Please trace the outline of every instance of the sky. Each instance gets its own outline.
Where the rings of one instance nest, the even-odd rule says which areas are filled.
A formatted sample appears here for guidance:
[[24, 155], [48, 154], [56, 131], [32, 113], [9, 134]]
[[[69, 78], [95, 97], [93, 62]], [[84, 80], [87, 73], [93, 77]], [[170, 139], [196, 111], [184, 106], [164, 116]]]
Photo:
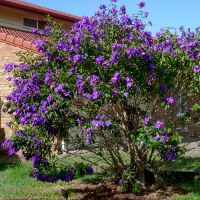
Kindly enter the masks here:
[[[200, 0], [143, 0], [147, 4], [142, 10], [145, 12], [149, 12], [149, 16], [146, 22], [151, 21], [153, 25], [151, 28], [150, 25], [147, 29], [155, 34], [157, 32], [162, 28], [170, 27], [172, 30], [176, 30], [171, 28], [180, 28], [180, 26], [184, 26], [186, 28], [190, 28], [193, 30], [200, 26]], [[90, 16], [94, 15], [95, 10], [98, 10], [100, 4], [110, 5], [110, 0], [23, 0], [25, 1], [46, 7], [65, 12], [75, 15], [80, 16]], [[139, 8], [137, 5], [141, 0], [118, 0], [118, 5], [125, 5], [127, 9], [127, 12], [131, 15], [138, 12]]]

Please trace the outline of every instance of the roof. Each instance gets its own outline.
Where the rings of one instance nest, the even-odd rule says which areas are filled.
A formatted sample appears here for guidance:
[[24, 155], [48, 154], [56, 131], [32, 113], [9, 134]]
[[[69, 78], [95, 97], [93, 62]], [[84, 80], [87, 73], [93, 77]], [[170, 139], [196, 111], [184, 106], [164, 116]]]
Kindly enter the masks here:
[[80, 17], [63, 12], [48, 8], [44, 7], [34, 4], [27, 2], [26, 2], [19, 0], [0, 0], [0, 5], [2, 5], [10, 7], [15, 8], [32, 12], [35, 12], [44, 15], [48, 15], [48, 14], [53, 17], [59, 18], [60, 19], [69, 21], [73, 22], [77, 22], [77, 21], [81, 20], [81, 17]]
[[[30, 51], [38, 52], [35, 47], [36, 46], [32, 43], [36, 40], [40, 39], [40, 35], [34, 35], [30, 32], [28, 32], [11, 28], [3, 27], [0, 26], [0, 42], [4, 42], [8, 44], [27, 50], [32, 50]], [[81, 17], [80, 17], [63, 12], [51, 9], [37, 5], [19, 0], [0, 0], [0, 5], [3, 5], [9, 7], [27, 11], [37, 13], [44, 15], [48, 14], [53, 17], [63, 20], [73, 22], [73, 23], [81, 20]]]
[[31, 50], [32, 51], [37, 52], [37, 51], [34, 44], [32, 43], [36, 40], [40, 39], [40, 36], [38, 35], [34, 35], [30, 32], [27, 32], [15, 29], [10, 28], [0, 27], [0, 42], [4, 42], [8, 44], [10, 44], [17, 47], [27, 50]]

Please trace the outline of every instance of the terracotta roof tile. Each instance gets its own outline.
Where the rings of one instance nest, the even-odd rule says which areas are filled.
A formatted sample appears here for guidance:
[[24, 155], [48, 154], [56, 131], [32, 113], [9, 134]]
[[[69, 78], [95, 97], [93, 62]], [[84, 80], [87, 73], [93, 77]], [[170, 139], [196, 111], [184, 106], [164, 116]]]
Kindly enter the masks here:
[[34, 35], [30, 32], [23, 31], [11, 28], [1, 27], [0, 28], [0, 33], [5, 33], [7, 35], [11, 35], [15, 37], [16, 38], [20, 38], [24, 40], [32, 42], [40, 38], [38, 35]]
[[34, 44], [32, 43], [36, 40], [40, 39], [40, 36], [38, 35], [33, 35], [32, 33], [23, 31], [10, 28], [0, 27], [0, 42], [5, 42], [14, 46], [16, 46], [26, 50], [30, 50], [36, 52], [38, 52], [37, 51]]
[[56, 17], [61, 19], [66, 20], [73, 22], [75, 22], [81, 20], [81, 17], [80, 17], [63, 12], [48, 8], [44, 7], [34, 4], [27, 2], [26, 2], [19, 0], [0, 0], [0, 5], [4, 5], [11, 6], [17, 8], [26, 10], [43, 14], [47, 15], [48, 14], [52, 16], [52, 17]]

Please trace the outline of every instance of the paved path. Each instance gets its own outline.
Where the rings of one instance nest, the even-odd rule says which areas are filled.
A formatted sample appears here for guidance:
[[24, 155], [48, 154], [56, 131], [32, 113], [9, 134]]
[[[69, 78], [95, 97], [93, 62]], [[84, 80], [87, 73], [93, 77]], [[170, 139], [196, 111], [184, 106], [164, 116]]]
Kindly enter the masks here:
[[191, 138], [183, 139], [182, 144], [187, 150], [185, 154], [185, 156], [190, 157], [199, 157], [200, 155], [200, 137], [198, 138]]

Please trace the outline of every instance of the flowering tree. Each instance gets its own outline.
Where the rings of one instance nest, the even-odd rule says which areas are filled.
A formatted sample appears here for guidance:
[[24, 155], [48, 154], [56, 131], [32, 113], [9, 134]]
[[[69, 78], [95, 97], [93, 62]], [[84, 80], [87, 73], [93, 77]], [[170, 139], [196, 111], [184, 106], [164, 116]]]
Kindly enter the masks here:
[[[181, 151], [179, 146], [180, 138], [176, 130], [180, 120], [177, 116], [177, 109], [176, 102], [179, 95], [183, 93], [192, 98], [199, 86], [198, 82], [200, 70], [199, 63], [199, 32], [186, 31], [181, 27], [181, 36], [165, 31], [158, 32], [154, 38], [150, 32], [146, 31], [146, 26], [140, 18], [147, 18], [148, 13], [140, 11], [140, 16], [130, 17], [126, 12], [125, 6], [121, 6], [119, 11], [115, 3], [118, 0], [112, 0], [112, 5], [109, 10], [105, 5], [101, 5], [99, 10], [91, 18], [83, 17], [81, 21], [75, 24], [69, 34], [61, 29], [60, 25], [52, 23], [42, 32], [46, 39], [42, 39], [35, 42], [36, 48], [42, 53], [38, 56], [21, 54], [21, 64], [17, 65], [11, 63], [6, 66], [6, 71], [13, 75], [9, 78], [15, 90], [8, 96], [2, 111], [13, 114], [13, 120], [7, 124], [15, 130], [15, 135], [3, 143], [3, 148], [12, 153], [21, 150], [26, 159], [32, 159], [34, 168], [30, 175], [40, 180], [53, 182], [59, 179], [69, 181], [73, 178], [74, 168], [65, 165], [57, 170], [58, 164], [52, 149], [52, 145], [56, 137], [64, 138], [72, 136], [70, 130], [75, 127], [79, 128], [79, 132], [73, 140], [100, 156], [110, 167], [122, 184], [128, 183], [131, 188], [136, 182], [145, 187], [147, 171], [152, 172], [156, 182], [159, 182], [158, 163], [173, 160], [179, 156]], [[97, 141], [97, 137], [100, 142], [99, 148], [94, 148], [93, 144]], [[146, 4], [142, 1], [139, 5], [141, 10]], [[88, 167], [89, 173], [93, 172], [91, 166]]]

